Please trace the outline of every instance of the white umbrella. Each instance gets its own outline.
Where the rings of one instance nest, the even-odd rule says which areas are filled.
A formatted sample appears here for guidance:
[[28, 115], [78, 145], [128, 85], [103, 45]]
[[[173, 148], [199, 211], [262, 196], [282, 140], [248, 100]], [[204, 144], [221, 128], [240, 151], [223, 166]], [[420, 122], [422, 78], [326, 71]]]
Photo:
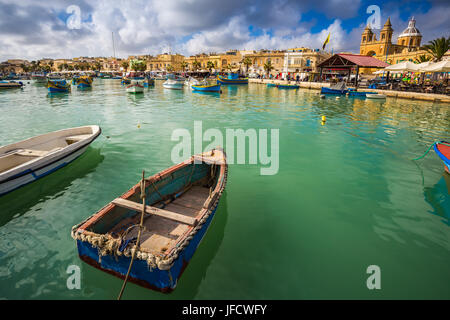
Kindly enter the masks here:
[[427, 72], [450, 72], [450, 60], [445, 60], [435, 63], [431, 64], [421, 69], [420, 71]]
[[412, 62], [408, 61], [404, 61], [394, 65], [391, 65], [385, 68], [384, 71], [390, 71], [409, 72], [418, 72], [419, 70], [418, 65]]

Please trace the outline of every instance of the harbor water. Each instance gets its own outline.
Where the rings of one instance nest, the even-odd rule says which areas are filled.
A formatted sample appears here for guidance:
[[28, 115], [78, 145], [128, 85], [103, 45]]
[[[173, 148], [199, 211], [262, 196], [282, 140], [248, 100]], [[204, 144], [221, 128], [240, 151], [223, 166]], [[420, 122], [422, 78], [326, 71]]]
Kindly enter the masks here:
[[[140, 179], [143, 169], [148, 177], [172, 165], [171, 153], [177, 142], [171, 139], [174, 130], [186, 128], [194, 135], [194, 121], [201, 121], [203, 131], [214, 127], [225, 134], [226, 129], [279, 129], [279, 169], [275, 175], [261, 175], [262, 164], [233, 164], [229, 166], [228, 183], [213, 222], [173, 293], [164, 295], [129, 283], [122, 299], [446, 299], [450, 299], [450, 175], [444, 173], [443, 163], [433, 151], [419, 161], [411, 161], [423, 154], [432, 143], [438, 140], [450, 140], [450, 105], [401, 99], [371, 100], [343, 97], [327, 97], [323, 100], [315, 90], [282, 90], [259, 84], [236, 86], [222, 86], [222, 94], [193, 92], [187, 88], [181, 91], [163, 89], [161, 80], [142, 94], [127, 94], [119, 80], [95, 79], [91, 90], [82, 90], [72, 87], [72, 93], [48, 95], [45, 86], [26, 81], [24, 89], [0, 90], [0, 146], [55, 130], [92, 124], [100, 125], [102, 133], [83, 155], [70, 164], [47, 176], [0, 198], [0, 299], [116, 299], [123, 281], [88, 265], [78, 258], [76, 244], [70, 235], [71, 228], [126, 191]], [[381, 289], [371, 290], [367, 288], [368, 266], [379, 266]], [[81, 276], [80, 289], [68, 289], [69, 266], [79, 266]]]

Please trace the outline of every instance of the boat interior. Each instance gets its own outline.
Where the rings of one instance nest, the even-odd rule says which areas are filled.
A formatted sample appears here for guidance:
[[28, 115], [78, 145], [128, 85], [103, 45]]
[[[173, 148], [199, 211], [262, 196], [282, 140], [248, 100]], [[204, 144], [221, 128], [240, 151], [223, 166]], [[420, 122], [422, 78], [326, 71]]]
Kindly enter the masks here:
[[[146, 202], [143, 231], [141, 235], [140, 248], [143, 251], [164, 256], [196, 226], [199, 220], [205, 213], [209, 205], [213, 203], [218, 192], [214, 192], [220, 176], [221, 166], [217, 164], [211, 164], [205, 163], [195, 164], [191, 162], [175, 171], [162, 175], [162, 179], [152, 183], [150, 179], [146, 179]], [[138, 183], [134, 188], [119, 198], [112, 201], [110, 205], [105, 207], [106, 213], [85, 229], [82, 225], [82, 229], [98, 234], [108, 234], [114, 238], [122, 238], [123, 250], [128, 243], [136, 243], [143, 204], [140, 195], [140, 187]]]
[[0, 174], [31, 161], [42, 158], [50, 154], [58, 151], [74, 143], [90, 138], [94, 133], [92, 128], [88, 126], [89, 127], [83, 127], [70, 129], [49, 133], [6, 146], [0, 148]]

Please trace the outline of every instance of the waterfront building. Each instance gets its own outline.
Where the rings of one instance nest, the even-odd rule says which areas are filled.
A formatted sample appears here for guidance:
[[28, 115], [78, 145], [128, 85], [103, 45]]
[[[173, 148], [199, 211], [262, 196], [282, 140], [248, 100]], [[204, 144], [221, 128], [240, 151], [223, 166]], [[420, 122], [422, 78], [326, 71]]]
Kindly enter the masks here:
[[[396, 64], [405, 61], [415, 62], [422, 55], [429, 57], [432, 56], [426, 51], [421, 49], [422, 34], [416, 26], [416, 21], [413, 16], [409, 21], [406, 29], [401, 32], [397, 39], [397, 43], [392, 43], [392, 36], [394, 31], [391, 24], [390, 18], [389, 17], [380, 32], [379, 40], [378, 41], [376, 35], [369, 26], [366, 26], [361, 36], [360, 50], [360, 54], [365, 55], [372, 56], [382, 61], [392, 64]], [[369, 72], [372, 70], [364, 70]]]
[[271, 72], [272, 75], [278, 74], [284, 71], [284, 59], [286, 51], [282, 50], [272, 50], [274, 51], [266, 50], [260, 50], [260, 51], [248, 54], [244, 57], [248, 57], [252, 60], [252, 64], [249, 68], [249, 73], [256, 73], [262, 75], [266, 74], [266, 71], [264, 70], [264, 66], [269, 60], [274, 68]]
[[240, 63], [243, 57], [241, 51], [235, 50], [230, 50], [224, 53], [214, 53], [206, 54], [204, 53], [191, 56], [184, 59], [187, 64], [187, 70], [192, 71], [197, 71], [194, 62], [197, 61], [200, 65], [198, 71], [209, 71], [207, 67], [209, 60], [214, 64], [214, 69], [211, 71], [217, 71], [221, 72], [224, 71], [228, 71], [228, 66], [232, 66], [231, 71], [238, 71], [241, 67]]
[[331, 56], [331, 54], [327, 52], [321, 51], [318, 49], [313, 50], [308, 48], [293, 48], [287, 50], [284, 54], [283, 66], [283, 70], [282, 75], [284, 77], [289, 74], [299, 74], [301, 79], [305, 79], [309, 74], [319, 72], [317, 65]]
[[162, 71], [166, 72], [167, 70], [171, 68], [175, 71], [181, 71], [182, 67], [182, 63], [184, 60], [184, 56], [179, 54], [175, 54], [163, 53], [165, 54], [160, 54], [155, 57], [147, 56], [146, 55], [147, 59], [142, 59], [146, 61], [147, 67], [147, 71]]

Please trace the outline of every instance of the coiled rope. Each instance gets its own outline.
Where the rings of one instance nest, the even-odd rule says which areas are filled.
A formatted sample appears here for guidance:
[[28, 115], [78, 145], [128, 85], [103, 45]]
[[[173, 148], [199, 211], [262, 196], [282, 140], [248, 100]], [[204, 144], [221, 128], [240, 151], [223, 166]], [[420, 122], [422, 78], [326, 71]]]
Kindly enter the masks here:
[[431, 145], [429, 147], [423, 155], [419, 157], [418, 157], [411, 160], [417, 161], [415, 160], [419, 160], [423, 158], [428, 154], [432, 147], [433, 147], [437, 144], [441, 144], [447, 146], [449, 146], [450, 148], [450, 144], [445, 143], [438, 141], [435, 142]]

